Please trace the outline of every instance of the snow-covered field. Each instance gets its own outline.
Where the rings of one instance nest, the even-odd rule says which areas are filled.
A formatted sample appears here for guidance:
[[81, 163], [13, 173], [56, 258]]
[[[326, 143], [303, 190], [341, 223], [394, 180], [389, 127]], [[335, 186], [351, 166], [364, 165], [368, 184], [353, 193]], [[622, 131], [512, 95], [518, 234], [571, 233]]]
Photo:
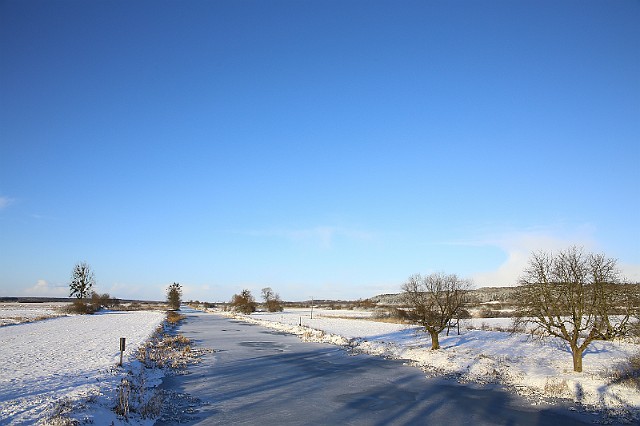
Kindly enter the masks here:
[[[76, 315], [14, 325], [0, 328], [0, 412], [0, 424], [32, 424], [42, 421], [60, 401], [94, 401], [97, 407], [115, 405], [112, 400], [115, 390], [139, 346], [148, 339], [165, 318], [165, 312], [156, 311], [137, 311], [133, 312], [106, 312], [93, 315]], [[120, 337], [126, 337], [126, 348], [123, 368], [116, 367], [120, 357], [119, 346]], [[115, 419], [115, 413], [106, 410], [88, 414], [90, 421], [92, 416], [111, 416]], [[100, 417], [98, 424], [102, 424], [106, 417]]]
[[[616, 370], [640, 350], [639, 345], [629, 342], [594, 342], [584, 354], [584, 373], [573, 373], [570, 353], [563, 342], [555, 339], [536, 340], [524, 335], [490, 330], [509, 327], [510, 319], [472, 319], [458, 336], [452, 328], [450, 335], [440, 334], [441, 351], [430, 351], [430, 337], [415, 326], [373, 321], [371, 311], [335, 311], [315, 309], [311, 320], [309, 309], [290, 309], [280, 313], [257, 312], [249, 316], [238, 315], [242, 319], [298, 335], [305, 340], [343, 345], [354, 351], [407, 360], [430, 374], [447, 375], [462, 381], [485, 382], [500, 382], [535, 401], [542, 397], [569, 398], [584, 405], [621, 412], [638, 422], [640, 411], [640, 389], [612, 382]], [[116, 389], [122, 378], [135, 362], [133, 354], [148, 339], [165, 318], [164, 311], [136, 311], [131, 312], [107, 312], [83, 316], [67, 316], [40, 321], [0, 327], [0, 424], [35, 424], [50, 416], [61, 400], [73, 401], [90, 404], [84, 411], [86, 419], [97, 424], [119, 422], [111, 409], [115, 404]], [[11, 314], [0, 312], [0, 316], [40, 317], [47, 308], [39, 304], [40, 309], [23, 309], [13, 305]], [[118, 368], [120, 336], [127, 338], [124, 368]]]
[[56, 302], [52, 303], [0, 303], [0, 326], [10, 325], [15, 324], [32, 321], [44, 318], [56, 317], [65, 315], [63, 309], [70, 304], [63, 302]]
[[416, 326], [371, 321], [371, 312], [314, 310], [312, 320], [308, 309], [290, 309], [279, 313], [256, 312], [250, 316], [238, 315], [243, 319], [283, 331], [300, 335], [303, 339], [349, 346], [356, 351], [410, 361], [431, 374], [450, 375], [462, 381], [485, 382], [489, 381], [502, 383], [535, 401], [542, 397], [569, 398], [586, 406], [626, 413], [638, 419], [640, 412], [640, 390], [629, 385], [612, 383], [614, 372], [640, 351], [640, 345], [630, 342], [595, 342], [590, 345], [583, 357], [583, 373], [573, 373], [571, 354], [564, 342], [554, 338], [542, 340], [532, 339], [529, 335], [487, 330], [492, 327], [508, 328], [510, 319], [471, 319], [468, 329], [462, 329], [460, 336], [452, 329], [450, 335], [440, 334], [441, 350], [432, 351], [429, 335]]

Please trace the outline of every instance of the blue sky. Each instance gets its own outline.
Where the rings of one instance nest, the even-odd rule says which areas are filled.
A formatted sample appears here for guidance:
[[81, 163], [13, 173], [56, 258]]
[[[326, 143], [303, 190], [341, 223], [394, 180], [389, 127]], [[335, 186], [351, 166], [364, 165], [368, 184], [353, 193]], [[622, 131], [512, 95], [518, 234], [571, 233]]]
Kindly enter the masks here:
[[286, 300], [361, 298], [396, 291], [411, 273], [443, 271], [474, 279], [476, 286], [514, 285], [531, 251], [561, 249], [574, 244], [615, 257], [626, 276], [640, 281], [640, 3], [636, 1], [63, 1], [0, 0], [0, 296], [65, 295], [73, 264], [86, 260], [95, 271], [99, 291], [123, 298], [163, 299], [167, 284], [181, 282], [187, 299], [228, 300], [244, 287], [256, 292], [269, 285]]

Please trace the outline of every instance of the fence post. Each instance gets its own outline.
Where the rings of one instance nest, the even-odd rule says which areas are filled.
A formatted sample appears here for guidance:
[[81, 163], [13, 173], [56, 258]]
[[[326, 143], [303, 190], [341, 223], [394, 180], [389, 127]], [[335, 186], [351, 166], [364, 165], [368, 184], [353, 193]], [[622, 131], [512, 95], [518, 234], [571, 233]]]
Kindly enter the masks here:
[[122, 337], [120, 339], [120, 359], [119, 366], [122, 366], [123, 360], [123, 353], [125, 350], [126, 342], [126, 338]]

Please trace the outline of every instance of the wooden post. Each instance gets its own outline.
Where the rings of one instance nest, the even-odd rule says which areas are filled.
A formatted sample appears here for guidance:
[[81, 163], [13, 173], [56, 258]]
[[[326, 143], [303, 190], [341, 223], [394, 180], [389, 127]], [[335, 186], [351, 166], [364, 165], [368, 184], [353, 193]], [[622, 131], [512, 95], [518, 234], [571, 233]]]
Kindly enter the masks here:
[[122, 366], [123, 360], [123, 353], [125, 350], [126, 342], [126, 338], [122, 337], [120, 339], [120, 359], [119, 366]]

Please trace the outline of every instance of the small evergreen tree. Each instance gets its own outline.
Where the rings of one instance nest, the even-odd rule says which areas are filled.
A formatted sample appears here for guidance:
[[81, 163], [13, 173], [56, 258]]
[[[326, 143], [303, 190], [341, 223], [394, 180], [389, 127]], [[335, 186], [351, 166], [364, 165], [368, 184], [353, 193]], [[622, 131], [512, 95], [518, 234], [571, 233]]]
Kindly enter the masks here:
[[167, 302], [170, 309], [174, 310], [178, 310], [180, 309], [182, 293], [182, 286], [178, 283], [174, 282], [174, 283], [168, 286], [167, 293]]
[[72, 273], [71, 280], [69, 285], [70, 289], [70, 297], [75, 297], [81, 300], [88, 297], [92, 288], [95, 284], [95, 276], [89, 265], [85, 262], [80, 262], [75, 265]]

